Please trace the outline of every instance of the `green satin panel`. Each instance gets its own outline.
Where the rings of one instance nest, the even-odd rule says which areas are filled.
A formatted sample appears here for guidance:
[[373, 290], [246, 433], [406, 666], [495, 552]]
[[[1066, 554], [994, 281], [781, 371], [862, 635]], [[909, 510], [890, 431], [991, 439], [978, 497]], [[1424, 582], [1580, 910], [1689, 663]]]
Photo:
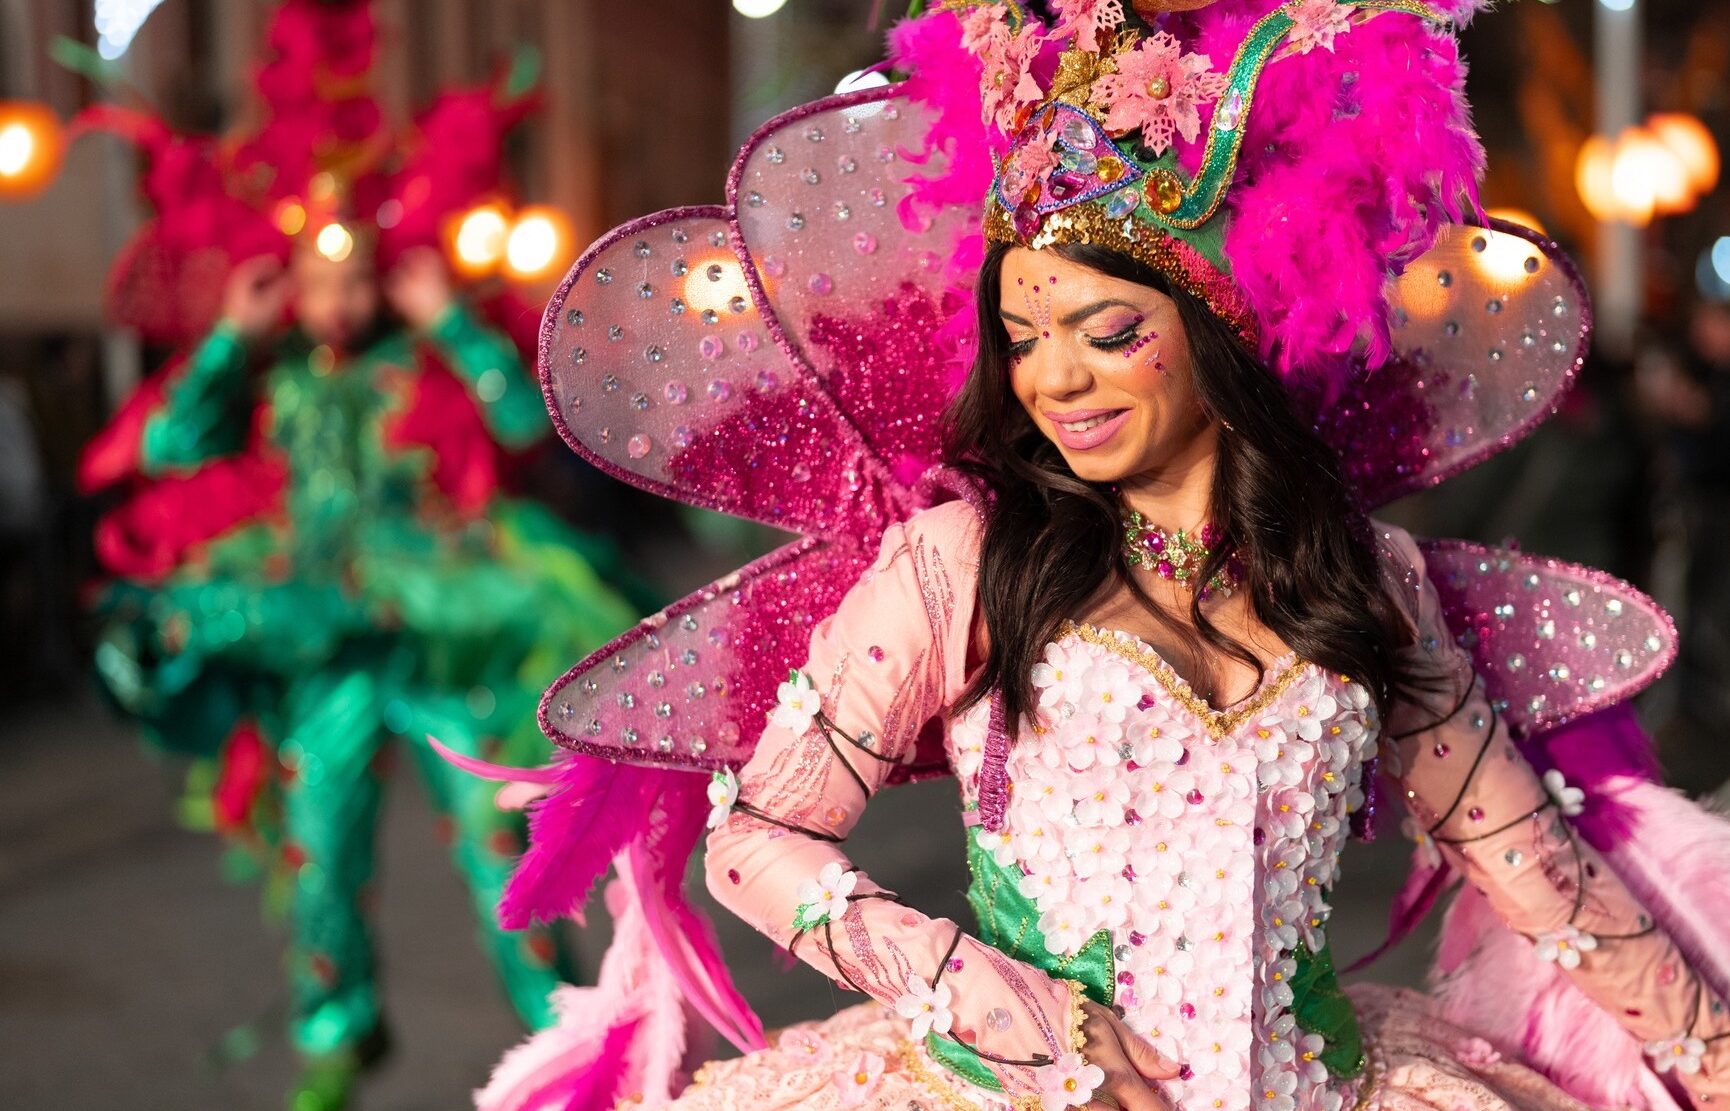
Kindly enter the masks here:
[[1361, 1075], [1366, 1063], [1361, 1031], [1353, 1004], [1338, 983], [1329, 946], [1325, 944], [1319, 952], [1311, 952], [1301, 944], [1292, 955], [1297, 967], [1290, 986], [1293, 993], [1292, 1013], [1299, 1028], [1323, 1038], [1324, 1049], [1319, 1058], [1330, 1074], [1344, 1079]]
[[[1115, 964], [1109, 932], [1102, 930], [1092, 936], [1077, 953], [1067, 956], [1050, 952], [1037, 925], [1039, 913], [1034, 901], [1020, 892], [1021, 870], [1002, 866], [979, 843], [980, 826], [972, 825], [967, 828], [967, 857], [972, 880], [965, 895], [977, 918], [977, 938], [1009, 957], [1042, 970], [1056, 978], [1079, 982], [1088, 998], [1109, 1007], [1115, 999]], [[933, 1059], [969, 1082], [991, 1091], [1001, 1091], [1000, 1083], [976, 1054], [955, 1040], [930, 1033], [925, 1044]]]
[[1115, 1000], [1115, 965], [1109, 932], [1101, 929], [1075, 954], [1066, 956], [1050, 952], [1037, 925], [1040, 914], [1034, 901], [1021, 893], [1019, 885], [1023, 872], [999, 865], [978, 842], [979, 826], [968, 827], [968, 861], [972, 880], [966, 894], [978, 920], [979, 939], [1015, 959], [1038, 968], [1056, 978], [1080, 982], [1089, 998], [1107, 1007]]

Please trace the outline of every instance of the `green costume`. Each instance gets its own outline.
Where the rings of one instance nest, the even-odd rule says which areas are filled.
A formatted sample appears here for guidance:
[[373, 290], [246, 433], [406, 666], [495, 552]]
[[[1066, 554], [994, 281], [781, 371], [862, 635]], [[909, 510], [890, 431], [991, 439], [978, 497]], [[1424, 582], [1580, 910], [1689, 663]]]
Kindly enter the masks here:
[[[130, 441], [144, 490], [110, 522], [107, 554], [175, 551], [167, 574], [122, 577], [104, 590], [98, 669], [110, 693], [163, 747], [219, 761], [209, 808], [214, 824], [269, 855], [292, 921], [293, 1040], [309, 1056], [356, 1050], [381, 1024], [367, 907], [385, 757], [393, 737], [404, 737], [448, 831], [451, 855], [469, 888], [484, 947], [523, 1021], [541, 1026], [563, 965], [554, 938], [538, 928], [514, 934], [499, 930], [493, 910], [521, 844], [521, 819], [495, 807], [494, 788], [443, 763], [421, 739], [430, 734], [463, 755], [537, 760], [547, 748], [535, 721], [535, 703], [564, 660], [593, 649], [633, 621], [633, 609], [601, 579], [610, 554], [536, 505], [495, 495], [496, 445], [520, 449], [547, 429], [541, 401], [509, 341], [454, 305], [421, 338], [386, 330], [344, 361], [297, 335], [281, 342], [257, 369], [234, 331], [219, 325], [185, 361], [145, 388], [92, 451], [113, 453]], [[138, 540], [157, 521], [175, 533], [160, 545]]]

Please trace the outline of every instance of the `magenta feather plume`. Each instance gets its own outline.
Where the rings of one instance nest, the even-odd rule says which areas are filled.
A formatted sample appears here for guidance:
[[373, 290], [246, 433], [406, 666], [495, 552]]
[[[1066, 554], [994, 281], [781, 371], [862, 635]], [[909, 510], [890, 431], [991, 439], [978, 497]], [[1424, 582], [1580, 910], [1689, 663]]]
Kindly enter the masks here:
[[597, 882], [605, 875], [614, 857], [647, 825], [650, 808], [668, 776], [690, 776], [687, 772], [634, 767], [566, 753], [558, 765], [558, 783], [549, 795], [530, 808], [529, 846], [508, 883], [499, 906], [500, 921], [508, 929], [519, 929], [535, 921], [549, 921], [568, 916], [582, 922], [584, 905]]
[[[1378, 367], [1392, 352], [1388, 279], [1432, 244], [1443, 218], [1458, 220], [1476, 203], [1476, 185], [1485, 161], [1463, 94], [1465, 69], [1453, 37], [1413, 17], [1395, 13], [1369, 19], [1336, 38], [1332, 52], [1320, 48], [1271, 63], [1264, 70], [1246, 127], [1245, 147], [1260, 154], [1242, 159], [1227, 199], [1229, 214], [1223, 250], [1261, 325], [1262, 354], [1276, 370], [1302, 378], [1338, 381], [1358, 366]], [[1230, 42], [1252, 9], [1240, 4], [1219, 13], [1203, 10], [1198, 44]]]
[[690, 782], [669, 785], [653, 809], [652, 819], [642, 838], [628, 849], [619, 862], [621, 878], [627, 880], [640, 903], [647, 930], [681, 997], [719, 1032], [743, 1052], [764, 1047], [765, 1043], [761, 1022], [732, 982], [708, 919], [689, 905], [684, 893], [685, 867], [703, 831], [708, 810], [702, 781], [687, 776]]
[[603, 960], [595, 988], [561, 986], [551, 995], [556, 1022], [509, 1051], [498, 1063], [486, 1087], [474, 1094], [477, 1111], [599, 1111], [613, 1107], [620, 1098], [644, 1090], [642, 1063], [654, 1055], [639, 1044], [643, 1037], [665, 1038], [660, 1014], [668, 1008], [681, 1012], [669, 978], [652, 958], [653, 949], [641, 908], [626, 882], [614, 882], [607, 891], [607, 905], [615, 920], [615, 937]]

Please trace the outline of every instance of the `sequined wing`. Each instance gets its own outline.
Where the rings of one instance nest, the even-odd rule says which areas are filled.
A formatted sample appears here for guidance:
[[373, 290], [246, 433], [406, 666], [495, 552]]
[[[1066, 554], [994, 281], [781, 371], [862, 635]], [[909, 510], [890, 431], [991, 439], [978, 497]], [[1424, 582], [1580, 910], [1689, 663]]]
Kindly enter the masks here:
[[[803, 665], [815, 624], [834, 612], [844, 595], [870, 563], [874, 549], [848, 541], [804, 537], [699, 590], [635, 626], [574, 667], [549, 688], [539, 709], [543, 732], [563, 747], [614, 762], [706, 772], [739, 767], [747, 760], [776, 702], [775, 691], [790, 669]], [[933, 733], [922, 737], [913, 760], [897, 769], [891, 779], [900, 781], [947, 773], [940, 737]]]
[[1471, 654], [1497, 709], [1516, 733], [1529, 735], [1626, 700], [1653, 682], [1672, 661], [1677, 650], [1676, 630], [1670, 616], [1642, 592], [1603, 572], [1570, 563], [1454, 540], [1423, 544], [1429, 576], [1437, 589], [1449, 626]]
[[1354, 383], [1344, 395], [1323, 406], [1318, 430], [1337, 451], [1366, 505], [1374, 507], [1444, 481], [1518, 442], [1556, 411], [1584, 361], [1591, 333], [1591, 311], [1585, 287], [1571, 261], [1554, 243], [1519, 225], [1493, 219], [1489, 228], [1453, 225], [1444, 229], [1431, 249], [1407, 266], [1392, 288], [1395, 359]]
[[905, 204], [904, 151], [920, 149], [929, 121], [922, 110], [886, 89], [818, 101], [771, 121], [746, 143], [728, 179], [729, 205], [671, 210], [625, 225], [587, 251], [555, 294], [543, 320], [539, 369], [554, 421], [570, 447], [616, 477], [665, 496], [810, 535], [870, 541], [914, 509], [910, 488], [939, 455], [937, 423], [950, 391], [943, 355], [931, 339], [943, 323], [943, 269], [963, 224], [961, 216], [920, 217]]

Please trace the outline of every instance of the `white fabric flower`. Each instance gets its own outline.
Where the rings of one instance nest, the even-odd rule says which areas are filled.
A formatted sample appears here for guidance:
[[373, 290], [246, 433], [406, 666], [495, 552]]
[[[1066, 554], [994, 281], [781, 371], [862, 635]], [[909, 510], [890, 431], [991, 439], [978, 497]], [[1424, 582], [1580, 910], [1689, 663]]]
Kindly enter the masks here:
[[838, 917], [844, 912], [847, 900], [855, 888], [858, 877], [855, 871], [845, 869], [839, 861], [833, 861], [823, 866], [816, 879], [803, 881], [797, 893], [800, 903], [796, 909], [794, 923], [796, 928], [807, 929]]
[[1080, 701], [1083, 693], [1086, 663], [1084, 658], [1073, 656], [1057, 643], [1047, 644], [1043, 661], [1032, 668], [1032, 685], [1040, 691], [1039, 706], [1043, 709], [1053, 709], [1065, 704], [1073, 704]]
[[1565, 970], [1574, 970], [1581, 962], [1581, 953], [1597, 949], [1598, 941], [1593, 935], [1586, 933], [1571, 925], [1565, 925], [1559, 929], [1542, 933], [1535, 938], [1536, 956], [1543, 961], [1556, 963]]
[[1132, 678], [1127, 667], [1112, 662], [1092, 670], [1088, 676], [1082, 706], [1103, 721], [1121, 725], [1129, 712], [1135, 708], [1141, 697], [1141, 691]]
[[997, 831], [981, 830], [977, 838], [979, 847], [990, 854], [996, 864], [1006, 867], [1013, 863], [1014, 858], [1010, 834], [1006, 831]]
[[1705, 1049], [1703, 1039], [1685, 1035], [1648, 1042], [1643, 1049], [1652, 1060], [1654, 1069], [1661, 1074], [1673, 1070], [1680, 1073], [1693, 1074], [1700, 1070]]
[[930, 985], [915, 973], [909, 972], [906, 979], [906, 992], [896, 999], [894, 1006], [900, 1016], [911, 1021], [910, 1038], [915, 1041], [922, 1041], [928, 1033], [947, 1034], [951, 1028], [952, 1016], [949, 1006], [952, 998], [950, 988], [945, 984]]
[[1294, 1111], [1296, 1104], [1294, 1098], [1297, 1081], [1296, 1073], [1288, 1071], [1269, 1071], [1263, 1073], [1260, 1089], [1256, 1094], [1256, 1111]]
[[810, 729], [812, 722], [821, 708], [821, 699], [810, 676], [800, 671], [791, 670], [787, 681], [780, 684], [777, 689], [777, 707], [772, 713], [772, 720], [775, 725], [785, 728], [797, 735], [801, 735]]
[[1093, 1097], [1094, 1090], [1105, 1081], [1103, 1069], [1089, 1063], [1078, 1053], [1068, 1053], [1057, 1058], [1052, 1064], [1041, 1067], [1038, 1072], [1041, 1089], [1041, 1104], [1048, 1109], [1060, 1109], [1086, 1105]]
[[1402, 820], [1401, 827], [1402, 833], [1415, 843], [1417, 859], [1425, 869], [1432, 869], [1439, 867], [1444, 862], [1439, 847], [1421, 822], [1409, 815]]
[[735, 774], [729, 767], [712, 774], [707, 790], [707, 797], [712, 806], [706, 824], [709, 829], [717, 828], [725, 821], [738, 798], [739, 784]]
[[1048, 950], [1054, 954], [1065, 955], [1079, 951], [1084, 942], [1094, 932], [1087, 927], [1085, 911], [1076, 901], [1072, 897], [1056, 904], [1041, 914], [1037, 926], [1044, 938]]
[[1557, 804], [1560, 811], [1564, 816], [1571, 817], [1577, 816], [1582, 812], [1585, 794], [1582, 789], [1568, 785], [1562, 771], [1553, 769], [1544, 773], [1542, 780], [1546, 791]]

